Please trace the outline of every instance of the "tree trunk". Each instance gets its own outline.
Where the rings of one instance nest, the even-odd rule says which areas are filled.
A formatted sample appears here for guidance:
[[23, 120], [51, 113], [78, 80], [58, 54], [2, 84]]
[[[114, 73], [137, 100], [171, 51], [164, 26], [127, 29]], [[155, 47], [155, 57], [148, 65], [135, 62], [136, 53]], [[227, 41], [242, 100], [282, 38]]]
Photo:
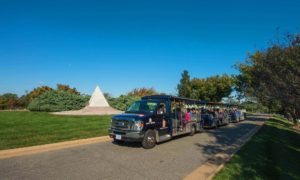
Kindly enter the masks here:
[[297, 117], [296, 108], [294, 107], [293, 106], [292, 115], [294, 125], [297, 125]]

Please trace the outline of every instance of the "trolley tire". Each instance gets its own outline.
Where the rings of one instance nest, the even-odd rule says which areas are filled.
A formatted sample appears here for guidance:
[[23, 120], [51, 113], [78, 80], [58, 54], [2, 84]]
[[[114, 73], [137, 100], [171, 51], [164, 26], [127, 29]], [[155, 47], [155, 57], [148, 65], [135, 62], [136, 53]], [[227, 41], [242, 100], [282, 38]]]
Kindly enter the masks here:
[[191, 128], [190, 136], [192, 136], [196, 133], [196, 129], [195, 125], [192, 125]]
[[142, 143], [142, 147], [145, 149], [150, 149], [155, 147], [156, 143], [156, 135], [155, 131], [150, 129], [151, 130], [147, 130], [144, 136]]

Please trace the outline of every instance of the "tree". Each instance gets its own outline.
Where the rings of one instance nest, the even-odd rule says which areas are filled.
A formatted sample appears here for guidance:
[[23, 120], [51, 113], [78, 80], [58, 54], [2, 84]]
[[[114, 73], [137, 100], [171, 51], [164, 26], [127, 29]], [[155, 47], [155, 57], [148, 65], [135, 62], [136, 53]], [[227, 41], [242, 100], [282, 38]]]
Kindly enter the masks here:
[[180, 97], [184, 97], [189, 98], [191, 97], [191, 85], [190, 78], [189, 74], [187, 70], [184, 70], [182, 74], [182, 77], [179, 84], [177, 86], [178, 94]]
[[13, 109], [17, 107], [18, 97], [16, 94], [10, 93], [6, 93], [0, 96], [0, 109]]
[[112, 97], [111, 94], [107, 93], [103, 93], [104, 97], [107, 99], [108, 99]]
[[26, 95], [21, 96], [19, 99], [18, 97], [17, 106], [20, 108], [26, 108], [29, 104], [30, 103]]
[[201, 79], [202, 78], [193, 78], [190, 83], [191, 87], [191, 98], [205, 100], [205, 101], [209, 101], [218, 102], [222, 100], [222, 98], [227, 97], [230, 95], [233, 89], [234, 81], [233, 77], [229, 76], [225, 74], [226, 75], [219, 76], [219, 75]]
[[265, 106], [264, 106], [260, 103], [256, 101], [252, 101], [248, 100], [250, 101], [245, 101], [241, 103], [241, 106], [249, 112], [253, 112], [268, 113], [268, 108]]
[[129, 96], [141, 97], [146, 96], [160, 94], [153, 88], [136, 88], [134, 89], [127, 94]]
[[29, 102], [30, 102], [35, 98], [46, 92], [54, 90], [50, 87], [48, 86], [42, 86], [40, 87], [34, 88], [33, 90], [26, 95]]
[[116, 98], [110, 97], [107, 99], [109, 104], [110, 104], [110, 106], [116, 109], [123, 111], [127, 110], [130, 105], [134, 102], [141, 99], [140, 98], [140, 97], [135, 96], [121, 95], [120, 96]]
[[269, 108], [272, 111], [288, 113], [292, 115], [294, 122], [300, 115], [300, 50], [300, 35], [287, 35], [285, 42], [273, 44], [265, 50], [261, 50], [249, 55], [246, 62], [237, 64], [237, 69], [241, 72], [237, 77], [237, 90], [246, 96], [250, 96], [257, 97], [258, 101]]
[[77, 91], [76, 88], [72, 88], [68, 85], [62, 84], [57, 84], [57, 90], [65, 91], [73, 94], [80, 95], [80, 92]]

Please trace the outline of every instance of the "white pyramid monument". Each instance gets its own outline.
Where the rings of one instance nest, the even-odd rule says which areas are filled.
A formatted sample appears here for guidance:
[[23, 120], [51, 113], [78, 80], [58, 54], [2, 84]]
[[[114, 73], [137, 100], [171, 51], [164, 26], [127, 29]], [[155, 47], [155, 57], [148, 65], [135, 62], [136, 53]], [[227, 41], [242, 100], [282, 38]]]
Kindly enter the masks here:
[[81, 116], [90, 115], [110, 115], [119, 114], [123, 112], [118, 110], [117, 110], [111, 107], [110, 107], [99, 86], [96, 86], [96, 87], [89, 101], [88, 105], [84, 108], [80, 110], [69, 111], [57, 112], [51, 114], [62, 115], [77, 115]]
[[98, 85], [97, 85], [89, 101], [89, 105], [87, 106], [92, 107], [110, 107], [100, 88]]

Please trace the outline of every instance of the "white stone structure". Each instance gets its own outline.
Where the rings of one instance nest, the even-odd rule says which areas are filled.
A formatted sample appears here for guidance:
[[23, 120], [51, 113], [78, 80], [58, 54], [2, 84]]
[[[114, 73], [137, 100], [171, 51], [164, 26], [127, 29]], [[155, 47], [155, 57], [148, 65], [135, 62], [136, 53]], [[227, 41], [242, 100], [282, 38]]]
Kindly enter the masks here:
[[109, 105], [101, 90], [100, 91], [100, 87], [98, 86], [96, 86], [96, 88], [90, 99], [89, 104], [88, 106], [91, 107], [109, 107]]
[[123, 113], [123, 112], [110, 107], [106, 99], [101, 91], [99, 86], [96, 86], [96, 88], [89, 101], [89, 104], [84, 108], [80, 110], [69, 111], [57, 112], [51, 114], [62, 115], [76, 115], [83, 116], [88, 115], [86, 116], [93, 115], [111, 115]]

